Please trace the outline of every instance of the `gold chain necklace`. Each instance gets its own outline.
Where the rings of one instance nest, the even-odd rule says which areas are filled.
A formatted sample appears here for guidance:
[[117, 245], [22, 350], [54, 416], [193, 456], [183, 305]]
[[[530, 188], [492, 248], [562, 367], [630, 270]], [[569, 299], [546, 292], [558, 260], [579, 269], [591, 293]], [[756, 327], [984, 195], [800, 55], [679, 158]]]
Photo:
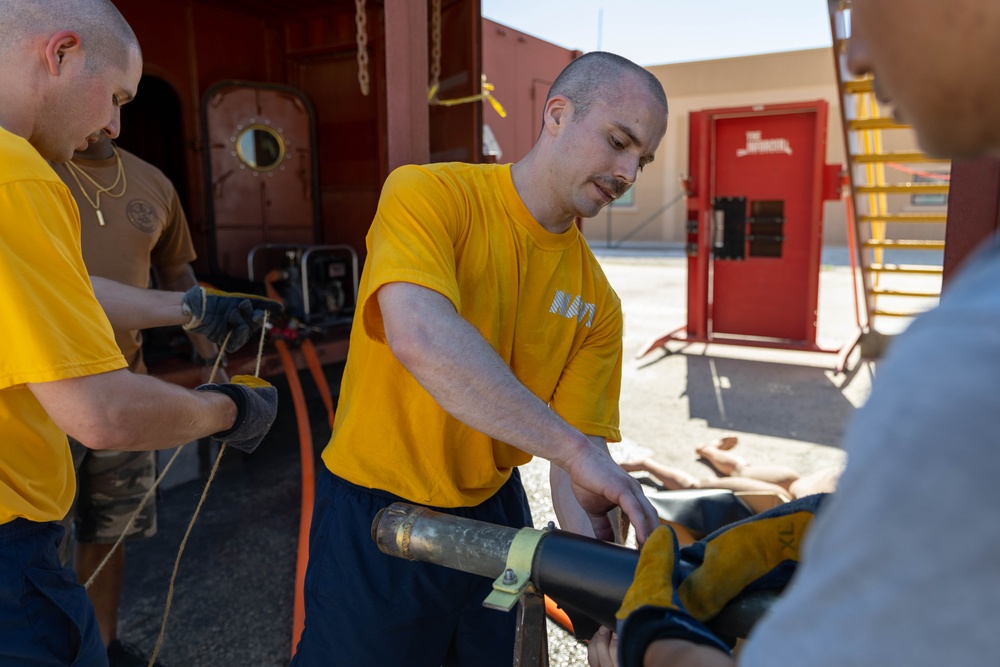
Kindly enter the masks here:
[[[84, 170], [72, 161], [67, 163], [70, 172], [84, 197], [94, 209], [100, 226], [105, 227], [105, 221], [100, 206], [100, 200], [102, 193], [114, 198], [120, 198], [125, 194], [127, 186], [127, 179], [124, 171], [123, 162], [116, 147], [112, 143], [111, 147], [117, 163], [117, 173], [114, 182], [109, 186], [105, 187], [99, 183]], [[78, 173], [84, 176], [96, 189], [95, 199], [91, 199], [79, 178]], [[111, 192], [117, 187], [121, 182], [121, 191], [117, 193]]]

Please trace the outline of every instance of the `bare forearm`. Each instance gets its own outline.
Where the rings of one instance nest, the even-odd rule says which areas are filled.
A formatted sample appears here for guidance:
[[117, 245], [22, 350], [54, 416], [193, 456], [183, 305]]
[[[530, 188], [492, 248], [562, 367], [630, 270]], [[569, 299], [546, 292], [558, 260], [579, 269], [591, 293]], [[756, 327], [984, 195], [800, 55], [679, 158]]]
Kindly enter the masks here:
[[[581, 506], [573, 492], [571, 479], [566, 471], [555, 465], [550, 465], [549, 475], [552, 503], [559, 527], [564, 530], [589, 537], [596, 537], [591, 518]], [[624, 542], [620, 529], [621, 511], [616, 508], [609, 513], [609, 519], [615, 530], [615, 541], [619, 543]], [[595, 445], [604, 451], [608, 452], [607, 440], [596, 436], [587, 436]]]
[[159, 449], [185, 443], [230, 428], [236, 417], [236, 406], [228, 397], [214, 392], [196, 392], [146, 376], [132, 374], [130, 378], [128, 391], [119, 395], [128, 397], [127, 401], [114, 402], [108, 416], [108, 422], [118, 432], [120, 441], [128, 443], [127, 449], [136, 450]]
[[[419, 292], [392, 290], [397, 284], [384, 286], [378, 296], [384, 313], [391, 311], [404, 314], [395, 320], [386, 319], [386, 334], [391, 348], [398, 359], [447, 413], [480, 432], [561, 465], [575, 450], [588, 445], [586, 437], [567, 423], [521, 383], [506, 364], [475, 328], [455, 313], [450, 303], [438, 294], [423, 290]], [[407, 303], [405, 308], [393, 308], [397, 299], [411, 301], [415, 298], [426, 302], [418, 304]]]
[[640, 545], [658, 524], [657, 516], [638, 483], [620, 468], [609, 455], [568, 423], [520, 382], [506, 364], [474, 327], [461, 318], [447, 299], [437, 292], [407, 283], [392, 283], [381, 287], [377, 296], [382, 312], [387, 341], [396, 358], [451, 416], [486, 435], [548, 460], [568, 472], [576, 499], [588, 515], [598, 539], [614, 540], [614, 534], [606, 513], [615, 506], [621, 506], [636, 528], [637, 539]]
[[183, 313], [181, 306], [183, 293], [137, 288], [103, 278], [91, 276], [96, 296], [113, 327], [119, 330], [139, 330], [162, 326], [180, 325], [185, 324], [190, 320], [190, 316]]
[[644, 667], [734, 667], [736, 663], [732, 658], [721, 651], [710, 647], [704, 646], [681, 640], [658, 640], [651, 643], [645, 654], [644, 661]]
[[[679, 639], [663, 639], [650, 642], [642, 656], [642, 667], [735, 667], [735, 660], [718, 649]], [[600, 628], [590, 641], [588, 647], [588, 663], [593, 667], [618, 667], [618, 653], [620, 638], [612, 633], [606, 628]]]
[[552, 503], [559, 527], [564, 530], [589, 537], [595, 537], [590, 518], [581, 507], [573, 494], [571, 481], [567, 473], [556, 465], [550, 465], [549, 473]]
[[176, 446], [230, 428], [236, 417], [236, 405], [228, 398], [215, 392], [195, 392], [146, 376], [138, 375], [122, 370], [95, 375], [29, 386], [45, 410], [60, 428], [89, 447], [98, 449], [133, 450], [150, 450]]
[[498, 440], [515, 446], [530, 454], [540, 456], [562, 466], [578, 448], [586, 445], [586, 438], [520, 383], [490, 347], [483, 342], [480, 350], [465, 348], [462, 353], [462, 363], [443, 368], [426, 368], [424, 372], [419, 371], [421, 382], [447, 412], [466, 424]]

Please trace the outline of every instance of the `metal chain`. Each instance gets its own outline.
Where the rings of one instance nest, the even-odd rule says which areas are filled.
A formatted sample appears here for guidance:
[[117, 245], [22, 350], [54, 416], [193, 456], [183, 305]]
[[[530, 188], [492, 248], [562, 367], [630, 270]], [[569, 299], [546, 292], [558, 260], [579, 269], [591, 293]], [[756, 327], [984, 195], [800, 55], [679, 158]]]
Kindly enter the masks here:
[[432, 0], [431, 31], [432, 42], [431, 49], [431, 76], [429, 88], [429, 97], [432, 99], [437, 97], [437, 90], [439, 85], [441, 70], [441, 0]]
[[358, 80], [360, 87], [361, 93], [365, 96], [369, 95], [369, 82], [370, 80], [368, 68], [369, 60], [367, 49], [368, 38], [367, 33], [367, 23], [366, 0], [355, 0], [356, 10], [355, 23], [356, 21], [357, 43]]
[[431, 0], [431, 40], [430, 63], [431, 75], [428, 92], [428, 101], [430, 105], [452, 106], [485, 100], [489, 102], [501, 117], [506, 117], [506, 112], [500, 104], [490, 93], [495, 89], [492, 84], [487, 83], [485, 73], [481, 77], [481, 88], [479, 94], [446, 100], [441, 100], [438, 94], [440, 82], [442, 41], [441, 34], [441, 0]]

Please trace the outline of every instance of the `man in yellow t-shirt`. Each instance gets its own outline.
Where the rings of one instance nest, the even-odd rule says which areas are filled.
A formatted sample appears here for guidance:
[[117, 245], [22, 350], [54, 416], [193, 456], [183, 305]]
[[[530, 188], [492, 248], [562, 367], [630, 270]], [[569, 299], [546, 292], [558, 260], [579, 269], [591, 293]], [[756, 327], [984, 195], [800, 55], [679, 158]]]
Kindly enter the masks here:
[[367, 243], [368, 252], [333, 435], [325, 450], [311, 533], [304, 632], [292, 664], [297, 667], [337, 664], [367, 666], [511, 665], [515, 616], [481, 608], [491, 583], [485, 578], [382, 555], [370, 539], [370, 525], [378, 510], [399, 499], [466, 517], [516, 527], [532, 524], [517, 468], [536, 454], [552, 461], [553, 502], [562, 528], [610, 540], [614, 536], [608, 511], [621, 506], [635, 527], [641, 543], [658, 522], [638, 483], [607, 454], [607, 441], [618, 440], [618, 402], [622, 357], [622, 307], [574, 221], [593, 216], [631, 186], [642, 167], [650, 161], [666, 130], [667, 104], [661, 85], [649, 72], [618, 56], [601, 52], [583, 55], [567, 67], [553, 85], [544, 108], [542, 133], [529, 155], [514, 165], [441, 164], [400, 167], [386, 181]]
[[[87, 273], [138, 288], [148, 288], [151, 270], [160, 289], [184, 292], [198, 285], [191, 263], [196, 257], [186, 218], [175, 186], [157, 167], [122, 149], [103, 133], [84, 151], [77, 151], [70, 162], [49, 164], [70, 190], [81, 212], [81, 242]], [[133, 517], [157, 477], [155, 451], [96, 451], [70, 439], [78, 490], [73, 509], [64, 523], [68, 531], [61, 550], [64, 562], [71, 560], [79, 581], [86, 583], [103, 563], [101, 572], [88, 589], [103, 640], [108, 649], [110, 665], [147, 665], [149, 661], [138, 648], [118, 640], [118, 617], [125, 562], [125, 546], [109, 554], [126, 527], [128, 541], [156, 534], [156, 502], [147, 502], [133, 521]], [[115, 328], [115, 339], [132, 372], [145, 373], [141, 331]], [[210, 375], [220, 347], [203, 336], [188, 333], [202, 366], [202, 382], [229, 380], [222, 363], [214, 379]]]
[[232, 328], [244, 342], [267, 304], [239, 295], [223, 295], [198, 288], [185, 292], [151, 292], [95, 278], [92, 286], [80, 253], [80, 217], [69, 191], [44, 160], [67, 160], [101, 134], [119, 135], [119, 107], [134, 96], [142, 69], [141, 53], [133, 31], [109, 0], [20, 0], [4, 3], [0, 21], [0, 159], [0, 308], [3, 331], [0, 353], [0, 563], [0, 664], [107, 665], [107, 657], [86, 592], [58, 559], [57, 547], [63, 531], [58, 522], [68, 511], [76, 488], [66, 433], [90, 447], [143, 450], [171, 447], [212, 434], [241, 449], [253, 450], [267, 432], [276, 412], [276, 390], [255, 378], [235, 378], [230, 384], [206, 385], [196, 392], [128, 372], [107, 316], [124, 329], [179, 324], [215, 338]]

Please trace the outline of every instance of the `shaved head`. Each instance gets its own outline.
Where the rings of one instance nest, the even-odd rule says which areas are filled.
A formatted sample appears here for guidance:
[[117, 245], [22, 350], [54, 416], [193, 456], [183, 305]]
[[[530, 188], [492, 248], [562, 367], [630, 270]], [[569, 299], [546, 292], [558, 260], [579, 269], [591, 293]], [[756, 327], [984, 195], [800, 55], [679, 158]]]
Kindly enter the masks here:
[[94, 133], [103, 132], [114, 138], [120, 130], [120, 106], [135, 97], [142, 70], [142, 57], [136, 36], [118, 9], [108, 0], [0, 0], [0, 86], [5, 92], [0, 98], [0, 127], [24, 138], [47, 160], [68, 161], [75, 150], [82, 150]]
[[594, 101], [599, 98], [607, 84], [618, 81], [628, 76], [634, 76], [662, 106], [665, 113], [668, 109], [666, 96], [661, 84], [653, 74], [629, 60], [613, 53], [597, 51], [584, 54], [573, 61], [560, 73], [551, 87], [546, 100], [556, 96], [564, 96], [572, 101], [574, 110], [574, 119], [579, 120], [585, 117]]
[[71, 30], [79, 34], [88, 54], [87, 70], [109, 66], [125, 70], [132, 52], [139, 53], [139, 46], [136, 36], [122, 15], [110, 0], [0, 0], [0, 56], [41, 35], [51, 34], [61, 30]]

